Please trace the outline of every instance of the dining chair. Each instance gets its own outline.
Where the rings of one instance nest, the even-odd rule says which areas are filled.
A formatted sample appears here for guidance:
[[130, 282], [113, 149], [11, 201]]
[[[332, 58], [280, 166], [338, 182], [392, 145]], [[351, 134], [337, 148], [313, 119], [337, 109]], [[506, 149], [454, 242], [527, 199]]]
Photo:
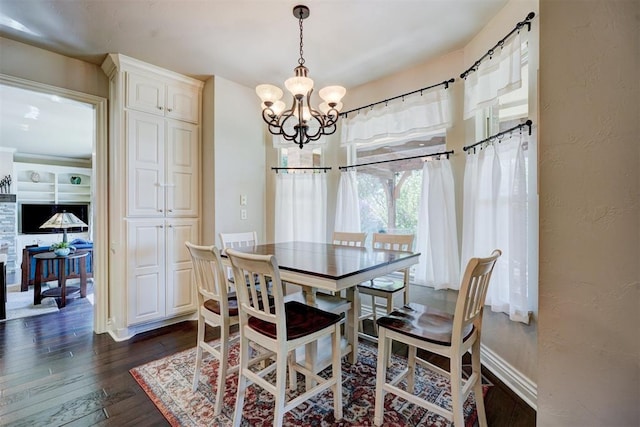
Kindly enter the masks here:
[[[496, 248], [488, 258], [473, 258], [469, 260], [462, 280], [453, 315], [421, 304], [412, 303], [377, 320], [379, 328], [378, 354], [385, 354], [395, 340], [408, 346], [407, 367], [394, 378], [387, 380], [387, 364], [384, 357], [378, 357], [377, 365], [374, 422], [376, 426], [382, 425], [384, 416], [384, 393], [392, 393], [410, 402], [442, 416], [459, 427], [464, 426], [463, 404], [472, 388], [475, 396], [476, 406], [480, 426], [487, 426], [482, 390], [480, 352], [481, 332], [483, 309], [489, 283], [496, 262], [502, 252]], [[416, 365], [420, 365], [450, 379], [451, 411], [419, 397], [414, 394]], [[440, 368], [417, 356], [417, 348], [449, 358], [450, 367], [449, 371]], [[462, 356], [471, 349], [472, 373], [466, 381], [462, 376]], [[400, 382], [406, 378], [406, 390], [399, 387]]]
[[[339, 316], [296, 301], [285, 302], [281, 284], [280, 272], [276, 258], [272, 255], [261, 255], [245, 253], [229, 248], [227, 252], [237, 282], [245, 277], [254, 275], [259, 278], [259, 285], [251, 281], [247, 287], [237, 287], [239, 307], [240, 327], [240, 367], [236, 402], [233, 425], [238, 427], [242, 419], [246, 388], [252, 383], [261, 387], [273, 395], [275, 400], [274, 419], [274, 426], [282, 426], [284, 414], [304, 402], [330, 388], [332, 389], [334, 418], [339, 421], [342, 417], [342, 385]], [[290, 355], [295, 349], [315, 342], [324, 337], [330, 337], [332, 344], [332, 376], [326, 379], [296, 362]], [[313, 379], [316, 384], [294, 398], [287, 400], [286, 388], [287, 366], [291, 377], [300, 373]], [[257, 344], [275, 354], [275, 362], [262, 369], [249, 360], [249, 342]], [[267, 278], [273, 282], [272, 293], [263, 292]], [[275, 371], [275, 384], [264, 377]]]
[[[374, 334], [378, 335], [377, 324], [377, 309], [381, 308], [385, 309], [385, 314], [390, 313], [393, 309], [394, 297], [398, 292], [403, 292], [405, 305], [409, 303], [409, 267], [401, 271], [402, 275], [402, 279], [397, 279], [391, 276], [386, 276], [374, 279], [370, 281], [361, 283], [358, 287], [358, 291], [360, 295], [369, 295], [371, 298], [371, 313], [363, 315], [361, 305], [358, 318], [360, 325], [360, 336], [367, 339], [374, 340], [376, 338], [364, 333], [362, 326], [362, 321], [369, 318], [373, 319]], [[401, 251], [411, 251], [413, 246], [414, 234], [398, 234], [374, 233], [372, 239], [372, 247], [375, 249], [383, 249]], [[376, 297], [385, 298], [386, 305], [377, 304]]]
[[366, 238], [366, 233], [354, 232], [339, 232], [333, 231], [332, 242], [335, 245], [349, 246], [364, 247]]
[[[224, 396], [226, 379], [227, 375], [238, 371], [239, 364], [229, 368], [228, 363], [229, 346], [238, 340], [238, 336], [230, 340], [230, 327], [239, 323], [237, 300], [235, 294], [228, 293], [227, 282], [224, 276], [223, 267], [218, 248], [214, 246], [198, 246], [189, 242], [185, 242], [191, 256], [198, 298], [198, 307], [197, 314], [198, 320], [197, 349], [193, 383], [193, 392], [198, 386], [203, 354], [203, 350], [213, 355], [219, 362], [216, 396], [214, 410], [214, 414], [218, 415], [221, 410]], [[212, 346], [204, 340], [206, 325], [220, 328], [220, 337], [218, 345]]]
[[227, 248], [236, 248], [241, 247], [254, 246], [258, 244], [257, 233], [256, 231], [250, 231], [246, 232], [224, 233], [218, 233], [222, 244], [223, 252]]
[[[256, 231], [246, 231], [248, 232], [219, 233], [219, 237], [222, 245], [222, 254], [225, 254], [226, 248], [237, 248], [254, 246], [258, 244], [257, 233]], [[233, 284], [233, 274], [231, 268], [227, 268], [227, 279]]]

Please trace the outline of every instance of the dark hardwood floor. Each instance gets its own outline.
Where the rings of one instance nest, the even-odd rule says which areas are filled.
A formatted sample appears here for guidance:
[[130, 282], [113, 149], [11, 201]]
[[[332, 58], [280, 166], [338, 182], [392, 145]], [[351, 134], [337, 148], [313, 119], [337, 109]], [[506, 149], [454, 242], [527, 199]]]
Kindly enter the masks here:
[[[86, 299], [74, 300], [58, 313], [8, 321], [0, 324], [0, 425], [19, 426], [148, 426], [169, 425], [129, 373], [130, 368], [194, 346], [196, 337], [196, 322], [185, 322], [139, 335], [125, 342], [114, 342], [108, 334], [95, 335], [92, 330], [93, 308]], [[536, 412], [487, 371], [486, 376], [495, 386], [491, 387], [485, 399], [489, 426], [535, 426]], [[208, 330], [207, 339], [214, 339], [215, 335]]]

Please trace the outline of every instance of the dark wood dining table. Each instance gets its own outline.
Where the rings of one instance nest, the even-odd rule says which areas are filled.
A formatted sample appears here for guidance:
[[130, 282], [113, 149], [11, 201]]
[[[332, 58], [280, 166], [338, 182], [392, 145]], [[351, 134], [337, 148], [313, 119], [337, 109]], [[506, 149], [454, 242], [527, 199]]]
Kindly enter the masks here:
[[357, 289], [358, 284], [411, 266], [418, 263], [420, 253], [336, 245], [329, 243], [321, 243], [295, 241], [257, 245], [234, 249], [244, 252], [264, 255], [269, 254], [274, 255], [279, 266], [281, 279], [286, 282], [297, 284], [302, 287], [307, 303], [314, 304], [317, 289], [338, 293], [344, 290], [352, 308], [347, 312], [346, 335], [348, 344], [346, 352], [349, 353], [349, 362], [355, 363], [358, 352], [358, 322], [357, 315], [359, 304]]

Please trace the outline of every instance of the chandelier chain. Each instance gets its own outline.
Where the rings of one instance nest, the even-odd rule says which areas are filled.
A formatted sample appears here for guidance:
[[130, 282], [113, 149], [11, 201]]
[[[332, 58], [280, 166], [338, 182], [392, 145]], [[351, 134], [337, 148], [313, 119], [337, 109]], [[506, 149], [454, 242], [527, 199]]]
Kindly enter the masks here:
[[304, 65], [305, 61], [303, 57], [303, 13], [301, 9], [299, 19], [300, 39], [300, 57], [298, 61], [298, 64], [302, 66]]

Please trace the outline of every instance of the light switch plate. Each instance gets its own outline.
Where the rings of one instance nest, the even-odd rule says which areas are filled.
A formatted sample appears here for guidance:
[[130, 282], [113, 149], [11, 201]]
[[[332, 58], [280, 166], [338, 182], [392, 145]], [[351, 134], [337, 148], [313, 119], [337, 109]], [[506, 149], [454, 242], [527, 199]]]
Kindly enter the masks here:
[[247, 204], [247, 195], [240, 195], [240, 205], [242, 206], [246, 206]]
[[247, 220], [247, 210], [245, 209], [241, 209], [241, 220]]

